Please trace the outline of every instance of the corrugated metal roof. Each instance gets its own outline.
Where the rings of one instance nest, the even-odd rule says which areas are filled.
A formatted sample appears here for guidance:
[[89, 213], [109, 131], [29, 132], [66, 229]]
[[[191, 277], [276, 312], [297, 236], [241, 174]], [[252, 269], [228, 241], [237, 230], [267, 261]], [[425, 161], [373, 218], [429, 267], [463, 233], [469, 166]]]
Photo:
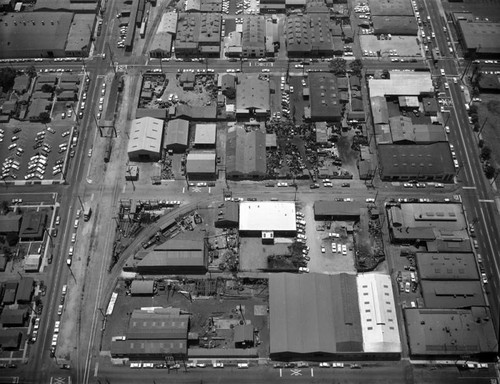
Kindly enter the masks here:
[[269, 283], [270, 299], [270, 349], [271, 355], [287, 354], [301, 354], [316, 353], [333, 354], [341, 352], [362, 352], [362, 338], [355, 276], [344, 274], [334, 275], [312, 274], [295, 274], [283, 273], [271, 275]]

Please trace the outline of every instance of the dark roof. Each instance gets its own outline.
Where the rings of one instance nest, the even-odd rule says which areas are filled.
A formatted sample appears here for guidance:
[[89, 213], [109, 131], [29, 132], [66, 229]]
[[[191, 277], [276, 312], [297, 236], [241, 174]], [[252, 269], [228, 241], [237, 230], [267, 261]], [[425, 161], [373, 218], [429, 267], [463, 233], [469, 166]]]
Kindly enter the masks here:
[[181, 104], [176, 107], [176, 118], [185, 118], [189, 120], [199, 120], [212, 121], [216, 119], [217, 115], [217, 107], [214, 102], [212, 105], [200, 107], [201, 106], [190, 106], [185, 104]]
[[410, 350], [411, 355], [472, 355], [482, 353], [496, 354], [498, 347], [497, 341], [490, 311], [488, 307], [474, 307], [469, 310], [445, 309], [406, 309], [404, 317], [407, 331]]
[[30, 277], [25, 277], [21, 278], [19, 283], [16, 297], [16, 301], [19, 303], [25, 303], [30, 302], [33, 294], [34, 284], [34, 279]]
[[343, 352], [362, 352], [362, 336], [357, 293], [356, 276], [345, 274], [332, 275], [318, 274], [298, 274], [283, 273], [271, 275], [269, 280], [270, 330], [270, 351], [271, 355], [333, 354]]
[[133, 280], [131, 286], [131, 294], [134, 295], [152, 295], [154, 291], [154, 281], [152, 280]]
[[25, 320], [27, 316], [27, 309], [12, 309], [6, 306], [3, 310], [0, 316], [0, 322], [5, 326], [18, 326], [23, 325]]
[[254, 329], [252, 325], [250, 324], [246, 324], [244, 325], [236, 325], [234, 328], [234, 342], [237, 343], [248, 341], [253, 341], [254, 339], [253, 332], [254, 334]]
[[362, 206], [359, 202], [353, 201], [349, 202], [341, 201], [327, 201], [322, 200], [314, 202], [314, 212], [315, 216], [351, 216], [354, 218], [359, 218], [360, 214], [360, 210]]
[[374, 31], [375, 34], [386, 34], [403, 35], [407, 35], [416, 36], [418, 31], [418, 27], [415, 16], [411, 15], [412, 16], [372, 16], [372, 19]]
[[336, 82], [336, 78], [333, 74], [327, 73], [314, 72], [309, 74], [310, 99], [311, 111], [311, 118], [314, 120], [321, 120], [323, 121], [336, 120], [340, 119], [341, 113], [341, 107], [339, 101], [339, 93]]
[[162, 119], [166, 119], [167, 115], [167, 109], [155, 109], [141, 108], [137, 108], [136, 113], [136, 118], [149, 117], [157, 118]]
[[427, 175], [431, 176], [444, 175], [453, 175], [456, 173], [448, 143], [443, 142], [424, 145], [395, 145], [389, 144], [379, 145], [379, 152], [382, 174], [386, 176], [418, 176], [423, 177]]
[[119, 340], [111, 342], [111, 356], [124, 356], [128, 355], [135, 356], [139, 356], [143, 355], [146, 356], [157, 355], [160, 357], [164, 357], [167, 355], [185, 355], [187, 352], [187, 340]]
[[413, 12], [412, 7], [410, 0], [379, 0], [370, 2], [370, 11], [372, 16], [377, 15], [384, 15], [399, 16], [404, 15], [409, 16], [413, 16]]
[[45, 226], [47, 219], [47, 213], [42, 211], [43, 212], [35, 212], [31, 211], [24, 214], [20, 231], [20, 237], [26, 239], [37, 239], [42, 237]]
[[19, 232], [22, 215], [9, 214], [7, 215], [1, 215], [0, 218], [0, 233], [6, 233], [15, 232], [15, 233]]
[[416, 253], [416, 260], [420, 279], [427, 280], [479, 280], [479, 275], [474, 254], [472, 253]]
[[496, 54], [500, 53], [500, 23], [486, 22], [472, 22], [465, 20], [458, 20], [458, 29], [461, 33], [465, 48], [475, 50], [482, 54], [488, 53], [492, 54]]
[[266, 136], [265, 132], [257, 131], [248, 132], [242, 127], [235, 126], [230, 128], [227, 133], [226, 156], [226, 174], [229, 176], [239, 175], [240, 176], [246, 176], [259, 175], [264, 176], [266, 172]]
[[181, 145], [186, 146], [188, 145], [189, 127], [189, 123], [187, 120], [179, 119], [173, 119], [168, 122], [166, 132], [166, 140], [165, 145], [168, 147], [172, 145]]
[[20, 342], [22, 337], [22, 333], [18, 330], [12, 330], [4, 329], [0, 331], [0, 346], [5, 352], [5, 350], [9, 350], [18, 349], [20, 345]]
[[427, 98], [423, 98], [422, 101], [423, 108], [425, 112], [430, 113], [437, 113], [438, 109], [438, 104], [436, 98], [433, 98], [429, 97]]
[[128, 329], [126, 335], [126, 339], [158, 340], [177, 339], [181, 340], [187, 338], [189, 322], [189, 316], [185, 315], [179, 316], [171, 316], [170, 314], [158, 313], [151, 313], [144, 311], [134, 311], [130, 319]]
[[482, 306], [486, 305], [483, 293], [481, 281], [467, 281], [463, 280], [457, 281], [439, 281], [423, 280], [420, 282], [426, 309], [427, 308], [467, 308], [473, 306]]
[[194, 239], [196, 240], [188, 239], [171, 239], [160, 245], [155, 248], [155, 251], [199, 251], [204, 249], [204, 243], [202, 239]]

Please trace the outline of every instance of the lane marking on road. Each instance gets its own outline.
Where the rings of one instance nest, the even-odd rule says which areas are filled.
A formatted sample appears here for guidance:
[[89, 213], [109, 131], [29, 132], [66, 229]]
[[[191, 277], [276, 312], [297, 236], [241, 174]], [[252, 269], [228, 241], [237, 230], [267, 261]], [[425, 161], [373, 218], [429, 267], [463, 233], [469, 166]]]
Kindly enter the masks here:
[[479, 199], [478, 201], [481, 203], [494, 203], [494, 200], [486, 199]]
[[94, 377], [97, 377], [98, 373], [99, 362], [96, 362], [95, 367], [94, 373]]
[[312, 367], [311, 370], [311, 377], [314, 377], [314, 371]]
[[478, 188], [474, 186], [465, 186], [463, 187], [462, 188], [462, 189], [467, 190], [475, 190]]
[[280, 377], [282, 377], [282, 369], [280, 368], [279, 372], [280, 370]]
[[291, 376], [301, 376], [302, 374], [300, 369], [291, 369]]

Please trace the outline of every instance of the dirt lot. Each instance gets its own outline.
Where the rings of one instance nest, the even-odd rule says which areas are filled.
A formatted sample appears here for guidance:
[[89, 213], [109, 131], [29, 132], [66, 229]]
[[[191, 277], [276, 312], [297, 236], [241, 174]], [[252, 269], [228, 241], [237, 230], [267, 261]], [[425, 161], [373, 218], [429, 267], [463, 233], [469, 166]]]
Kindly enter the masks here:
[[264, 269], [268, 267], [267, 258], [272, 255], [287, 255], [290, 253], [288, 249], [292, 242], [292, 239], [275, 239], [279, 241], [282, 240], [282, 243], [272, 244], [262, 244], [261, 237], [257, 238], [240, 238], [240, 271], [257, 271], [260, 269]]
[[[258, 333], [258, 338], [261, 343], [258, 347], [260, 357], [268, 354], [269, 346], [267, 287], [266, 281], [250, 286], [242, 286], [231, 280], [217, 280], [218, 298], [210, 297], [197, 297], [193, 295], [191, 302], [188, 297], [178, 293], [173, 294], [167, 290], [159, 290], [158, 295], [151, 297], [133, 297], [125, 294], [126, 290], [124, 281], [121, 281], [115, 291], [119, 294], [112, 315], [108, 317], [107, 324], [103, 339], [102, 351], [110, 351], [112, 337], [125, 335], [130, 316], [133, 310], [145, 307], [175, 307], [192, 314], [190, 332], [197, 332], [200, 338], [209, 337], [217, 337], [211, 344], [218, 348], [234, 348], [233, 338], [234, 334], [233, 326], [243, 321], [254, 326]], [[194, 292], [196, 281], [191, 279], [182, 285], [182, 289]], [[217, 329], [216, 334], [208, 333], [208, 321], [212, 316]], [[237, 308], [238, 304], [242, 306], [242, 316]]]

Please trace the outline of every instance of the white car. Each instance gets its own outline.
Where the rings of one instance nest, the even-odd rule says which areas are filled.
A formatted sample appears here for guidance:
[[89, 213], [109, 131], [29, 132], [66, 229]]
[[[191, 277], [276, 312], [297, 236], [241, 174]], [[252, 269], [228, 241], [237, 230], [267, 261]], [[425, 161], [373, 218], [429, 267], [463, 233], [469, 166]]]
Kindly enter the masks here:
[[319, 365], [319, 367], [324, 368], [330, 368], [330, 364], [327, 362], [320, 362]]
[[305, 267], [299, 267], [298, 271], [302, 273], [309, 273], [309, 268]]
[[59, 321], [55, 321], [54, 332], [55, 334], [59, 333], [60, 327], [60, 321], [58, 320]]
[[72, 234], [71, 242], [74, 243], [76, 242], [76, 238], [77, 234], [75, 233]]
[[77, 218], [74, 223], [74, 228], [77, 229], [79, 224], [79, 220]]

